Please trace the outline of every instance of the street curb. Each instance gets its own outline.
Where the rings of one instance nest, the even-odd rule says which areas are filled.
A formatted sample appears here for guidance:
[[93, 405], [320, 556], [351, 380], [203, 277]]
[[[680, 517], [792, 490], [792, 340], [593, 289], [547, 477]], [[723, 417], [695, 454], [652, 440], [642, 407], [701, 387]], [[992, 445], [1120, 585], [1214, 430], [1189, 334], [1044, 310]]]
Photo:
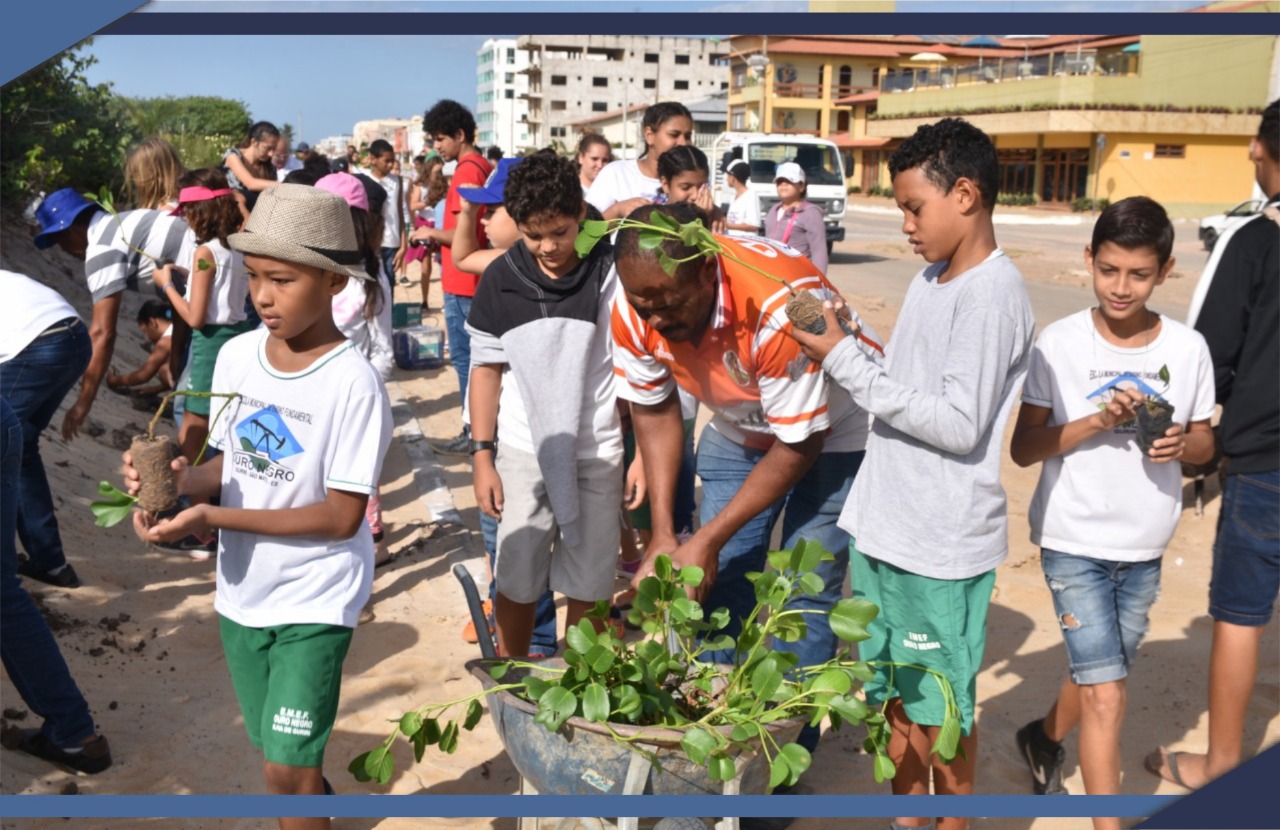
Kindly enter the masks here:
[[398, 383], [393, 382], [386, 385], [391, 402], [394, 426], [393, 435], [403, 447], [410, 460], [415, 483], [431, 521], [435, 523], [465, 525], [456, 507], [435, 455], [427, 442], [418, 422], [405, 399]]
[[[1018, 213], [1004, 213], [996, 212], [992, 218], [993, 224], [1016, 225], [1044, 225], [1077, 226], [1085, 223], [1085, 219], [1081, 216], [1034, 216]], [[876, 215], [901, 216], [901, 210], [893, 208], [847, 204], [847, 210], [852, 213], [862, 213]]]

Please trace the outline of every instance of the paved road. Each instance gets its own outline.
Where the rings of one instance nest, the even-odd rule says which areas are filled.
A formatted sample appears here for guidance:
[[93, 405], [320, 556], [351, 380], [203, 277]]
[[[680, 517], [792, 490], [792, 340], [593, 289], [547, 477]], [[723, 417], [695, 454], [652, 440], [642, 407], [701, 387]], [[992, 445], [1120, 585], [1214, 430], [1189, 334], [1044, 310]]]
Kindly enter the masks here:
[[[856, 294], [883, 297], [887, 304], [900, 307], [909, 280], [923, 266], [923, 260], [904, 250], [894, 251], [904, 240], [900, 216], [851, 211], [845, 221], [846, 241], [836, 245], [828, 275], [839, 290]], [[1092, 229], [1092, 218], [1085, 217], [1080, 225], [997, 225], [997, 239], [1017, 262], [1023, 258], [1060, 263], [1062, 271], [1083, 269], [1083, 253]], [[1090, 286], [1031, 279], [1026, 284], [1039, 328], [1096, 302]], [[1190, 280], [1197, 278], [1208, 258], [1196, 237], [1196, 223], [1186, 221], [1176, 223], [1175, 254], [1178, 270]], [[1186, 318], [1188, 289], [1161, 292], [1158, 288], [1151, 308], [1179, 320]]]

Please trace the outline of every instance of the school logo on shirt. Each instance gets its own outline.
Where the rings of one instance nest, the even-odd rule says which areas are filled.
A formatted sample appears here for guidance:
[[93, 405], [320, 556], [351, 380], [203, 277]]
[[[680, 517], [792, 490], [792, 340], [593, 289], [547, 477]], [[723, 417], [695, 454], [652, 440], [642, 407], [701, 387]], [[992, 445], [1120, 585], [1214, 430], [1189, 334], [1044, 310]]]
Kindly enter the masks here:
[[743, 387], [749, 386], [751, 381], [751, 377], [742, 364], [739, 357], [735, 351], [725, 351], [722, 361], [728, 374], [734, 382]]
[[283, 459], [299, 454], [304, 450], [287, 426], [276, 406], [268, 406], [241, 420], [235, 428], [235, 433], [239, 446], [233, 455], [236, 468], [260, 480], [280, 481], [293, 481], [294, 472], [278, 463]]

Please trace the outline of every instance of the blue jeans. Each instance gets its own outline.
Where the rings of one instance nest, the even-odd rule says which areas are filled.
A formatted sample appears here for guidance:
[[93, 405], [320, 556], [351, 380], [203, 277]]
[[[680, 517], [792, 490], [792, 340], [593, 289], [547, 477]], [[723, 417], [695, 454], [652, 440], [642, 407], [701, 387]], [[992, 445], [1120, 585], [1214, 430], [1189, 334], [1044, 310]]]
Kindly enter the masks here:
[[1280, 471], [1229, 474], [1225, 477], [1219, 522], [1214, 546], [1210, 590], [1210, 615], [1215, 620], [1239, 626], [1260, 627], [1269, 623], [1280, 586]]
[[41, 730], [55, 745], [66, 748], [75, 746], [94, 735], [94, 725], [87, 703], [72, 677], [46, 621], [22, 585], [17, 574], [18, 559], [15, 537], [21, 488], [20, 480], [26, 429], [5, 397], [0, 397], [0, 655], [5, 669], [26, 705], [43, 720]]
[[465, 331], [465, 325], [471, 309], [473, 297], [452, 294], [445, 292], [444, 297], [444, 310], [447, 336], [449, 344], [451, 362], [458, 376], [460, 393], [465, 403], [467, 393], [471, 355], [469, 334]]
[[[824, 590], [819, 594], [794, 598], [786, 608], [820, 613], [806, 614], [807, 634], [802, 640], [792, 643], [774, 642], [772, 649], [797, 654], [799, 666], [818, 665], [834, 656], [837, 645], [827, 614], [842, 597], [849, 562], [849, 535], [836, 524], [865, 453], [859, 452], [825, 452], [785, 497], [777, 501], [742, 527], [720, 550], [716, 581], [703, 604], [706, 609], [728, 608], [732, 619], [725, 632], [737, 638], [743, 620], [756, 605], [753, 586], [745, 577], [748, 572], [765, 570], [771, 535], [780, 513], [783, 517], [783, 548], [791, 548], [802, 539], [819, 543], [836, 558], [820, 564], [816, 571], [824, 580]], [[701, 521], [704, 526], [728, 504], [765, 452], [737, 445], [708, 426], [702, 431], [697, 450], [697, 471], [702, 483]], [[810, 750], [817, 746], [818, 729], [806, 727], [798, 742]], [[705, 659], [733, 663], [733, 651], [710, 652]]]
[[[825, 587], [820, 595], [797, 598], [788, 608], [828, 610], [841, 598], [848, 565], [849, 535], [835, 524], [865, 453], [823, 453], [791, 492], [744, 525], [720, 550], [716, 581], [703, 606], [713, 610], [722, 606], [729, 609], [733, 620], [726, 632], [736, 637], [742, 620], [756, 605], [752, 584], [745, 579], [748, 572], [765, 570], [771, 535], [779, 515], [783, 514], [783, 548], [790, 548], [802, 539], [819, 543], [836, 558], [820, 565], [817, 571], [824, 579]], [[701, 522], [705, 525], [725, 507], [766, 452], [739, 446], [708, 426], [701, 433], [697, 453], [697, 471], [702, 483]], [[834, 655], [837, 641], [824, 614], [806, 615], [807, 636], [797, 643], [774, 643], [775, 650], [792, 652], [800, 656], [799, 666], [823, 663]], [[732, 662], [733, 652], [714, 653], [715, 659]]]
[[388, 293], [383, 302], [392, 303], [394, 295], [394, 288], [396, 281], [396, 275], [394, 265], [395, 255], [398, 249], [395, 247], [380, 247], [379, 252], [384, 272], [388, 282]]
[[77, 319], [69, 330], [37, 337], [11, 360], [0, 365], [0, 396], [7, 400], [21, 424], [23, 435], [22, 458], [17, 504], [17, 534], [33, 568], [38, 571], [48, 571], [67, 564], [55, 514], [54, 502], [39, 450], [39, 436], [52, 420], [65, 396], [80, 378], [87, 366], [92, 353], [92, 345], [86, 327]]
[[[558, 651], [557, 620], [553, 591], [547, 590], [537, 601], [535, 612], [535, 623], [530, 646], [530, 655], [552, 656]], [[494, 573], [496, 553], [496, 537], [498, 524], [496, 520], [481, 512], [481, 532], [491, 574]], [[489, 600], [494, 601], [496, 592], [496, 580], [491, 578], [489, 585]]]
[[1149, 626], [1149, 610], [1160, 593], [1161, 559], [1138, 562], [1119, 562], [1042, 549], [1042, 570], [1051, 592], [1056, 615], [1066, 644], [1072, 681], [1079, 685], [1094, 685], [1122, 680], [1126, 677]]

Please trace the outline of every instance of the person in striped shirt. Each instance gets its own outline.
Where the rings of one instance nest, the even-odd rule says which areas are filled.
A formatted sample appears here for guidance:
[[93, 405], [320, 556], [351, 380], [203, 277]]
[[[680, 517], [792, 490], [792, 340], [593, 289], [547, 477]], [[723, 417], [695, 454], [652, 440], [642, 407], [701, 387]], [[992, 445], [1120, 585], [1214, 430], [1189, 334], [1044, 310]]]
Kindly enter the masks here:
[[[784, 548], [803, 540], [818, 542], [836, 558], [818, 566], [825, 586], [821, 594], [797, 598], [789, 607], [823, 612], [841, 598], [848, 561], [848, 537], [835, 522], [862, 460], [870, 419], [841, 388], [833, 386], [786, 333], [791, 327], [784, 309], [791, 289], [755, 268], [824, 299], [838, 296], [824, 276], [795, 250], [773, 240], [717, 236], [729, 255], [700, 257], [676, 239], [659, 248], [641, 248], [638, 229], [623, 228], [616, 237], [616, 265], [621, 285], [611, 315], [618, 395], [632, 403], [634, 427], [649, 486], [654, 534], [635, 582], [650, 574], [655, 556], [668, 553], [676, 564], [702, 566], [707, 576], [695, 595], [708, 608], [727, 607], [733, 620], [726, 632], [734, 637], [756, 601], [746, 573], [764, 570], [772, 529], [782, 515]], [[714, 413], [699, 439], [696, 470], [703, 486], [699, 530], [679, 545], [672, 524], [672, 507], [683, 442], [677, 386], [691, 394]], [[802, 666], [824, 662], [835, 654], [836, 640], [823, 613], [809, 615], [807, 636], [797, 643], [774, 643], [775, 650], [793, 652]], [[628, 218], [647, 222], [654, 211], [684, 223], [696, 221], [709, 226], [708, 215], [691, 202], [637, 208]], [[695, 256], [669, 276], [659, 264], [660, 249], [674, 260]], [[817, 746], [818, 729], [809, 728], [799, 742], [811, 750]], [[732, 653], [714, 653], [712, 658], [732, 662]]]
[[146, 285], [157, 265], [176, 262], [187, 226], [182, 219], [157, 210], [136, 210], [115, 214], [105, 211], [96, 203], [87, 201], [74, 188], [65, 188], [48, 195], [35, 211], [41, 230], [34, 238], [35, 247], [42, 250], [57, 246], [70, 255], [84, 261], [86, 279], [93, 298], [93, 313], [90, 331], [93, 347], [92, 358], [82, 378], [79, 397], [64, 416], [61, 432], [65, 440], [73, 439], [86, 419], [101, 384], [109, 370], [114, 348], [122, 292], [127, 288], [138, 290], [140, 280]]

